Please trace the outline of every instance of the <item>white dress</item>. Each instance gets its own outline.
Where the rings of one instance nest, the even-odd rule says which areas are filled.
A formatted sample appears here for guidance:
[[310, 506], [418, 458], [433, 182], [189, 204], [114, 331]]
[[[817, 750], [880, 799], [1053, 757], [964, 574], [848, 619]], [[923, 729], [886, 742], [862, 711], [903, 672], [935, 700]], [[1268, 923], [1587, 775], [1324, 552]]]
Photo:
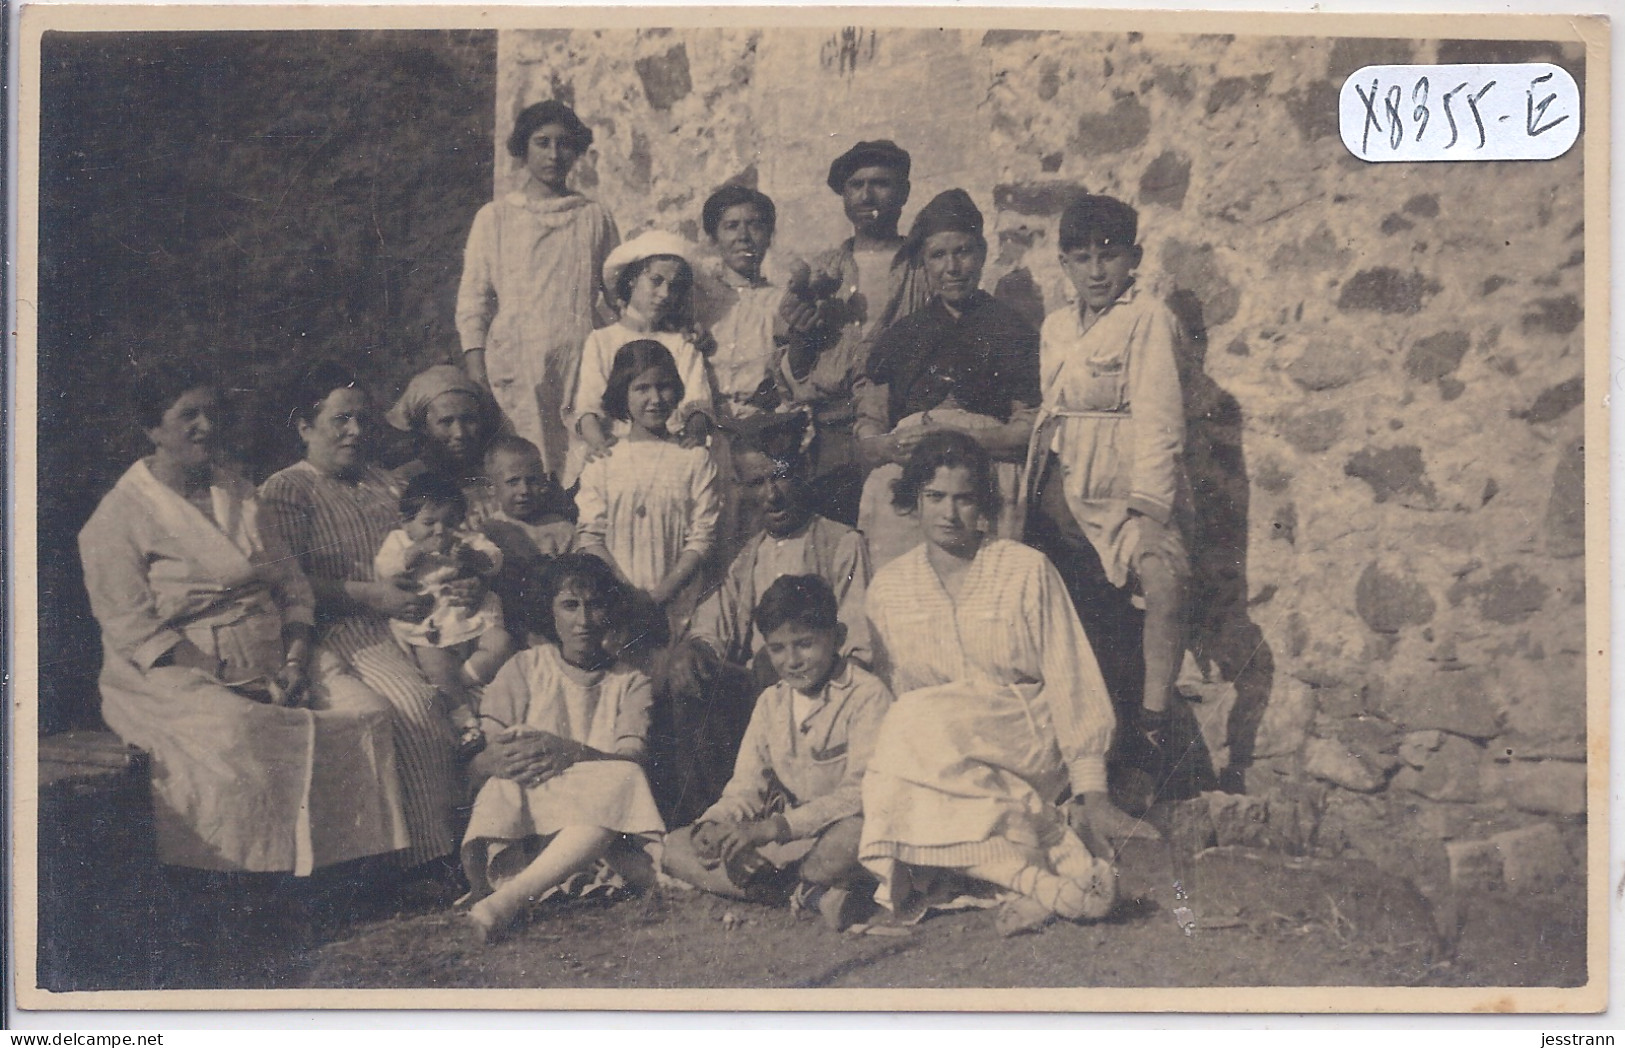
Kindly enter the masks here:
[[630, 422], [608, 418], [601, 405], [617, 351], [629, 342], [645, 339], [659, 342], [671, 352], [684, 387], [684, 396], [668, 420], [668, 429], [674, 436], [682, 431], [690, 415], [699, 412], [715, 419], [711, 379], [705, 358], [683, 334], [672, 332], [638, 332], [620, 321], [592, 332], [584, 344], [578, 381], [573, 395], [565, 409], [565, 421], [571, 433], [571, 452], [561, 481], [568, 488], [580, 474], [587, 450], [577, 428], [581, 417], [587, 414], [599, 414], [606, 431], [623, 440], [630, 431]]
[[[163, 863], [213, 870], [308, 873], [323, 866], [404, 848], [409, 844], [398, 782], [389, 706], [328, 651], [315, 658], [310, 708], [292, 709], [262, 703], [242, 694], [243, 687], [275, 673], [283, 663], [283, 623], [313, 621], [313, 599], [307, 580], [273, 534], [259, 527], [260, 507], [251, 484], [227, 471], [217, 470], [210, 487], [210, 515], [159, 481], [138, 461], [104, 498], [79, 536], [86, 583], [103, 638], [102, 714], [119, 737], [150, 752], [158, 853]], [[222, 662], [218, 673], [156, 663], [183, 638]]]
[[1105, 757], [1115, 717], [1096, 660], [1056, 570], [1041, 553], [1011, 540], [985, 539], [954, 598], [950, 597], [920, 545], [877, 572], [868, 591], [868, 608], [880, 671], [898, 697], [884, 723], [863, 786], [864, 830], [859, 859], [883, 881], [876, 899], [896, 907], [891, 893], [897, 862], [959, 868], [1012, 858], [1040, 862], [1054, 870], [1091, 859], [1057, 807], [1068, 784], [1076, 792], [1105, 790]]
[[600, 318], [606, 319], [601, 267], [620, 239], [613, 219], [601, 205], [578, 195], [533, 200], [521, 190], [505, 193], [478, 211], [470, 232], [457, 299], [456, 321], [463, 349], [483, 348], [493, 395], [518, 434], [538, 444], [547, 470], [556, 474], [564, 468], [568, 442], [563, 419], [564, 403], [575, 387], [582, 344]]
[[[595, 760], [578, 763], [537, 786], [525, 787], [510, 779], [489, 778], [478, 792], [462, 848], [463, 866], [477, 897], [486, 893], [526, 865], [539, 849], [540, 841], [569, 826], [594, 826], [632, 837], [634, 845], [651, 851], [665, 831], [641, 765], [631, 760]], [[647, 738], [653, 695], [651, 681], [641, 672], [620, 664], [596, 672], [569, 665], [555, 645], [541, 644], [521, 652], [507, 663], [484, 692], [480, 713], [488, 733], [522, 725], [578, 742], [610, 755], [641, 749]]]
[[456, 533], [453, 549], [445, 554], [422, 557], [409, 572], [406, 566], [406, 555], [413, 542], [404, 529], [397, 529], [386, 536], [375, 559], [374, 570], [379, 579], [389, 579], [406, 573], [417, 582], [422, 592], [434, 595], [435, 602], [428, 616], [417, 622], [390, 619], [391, 632], [407, 647], [451, 647], [477, 638], [490, 629], [504, 627], [503, 610], [497, 595], [489, 590], [480, 606], [472, 608], [451, 601], [446, 584], [465, 576], [456, 551], [466, 548], [484, 556], [490, 566], [479, 574], [486, 579], [494, 577], [503, 566], [503, 555], [497, 545], [483, 534], [465, 531]]
[[[622, 441], [584, 469], [577, 498], [579, 549], [601, 544], [635, 587], [647, 591], [665, 578], [685, 551], [707, 556], [713, 547], [720, 513], [717, 469], [705, 448], [684, 448], [672, 441]], [[704, 586], [699, 572], [683, 593], [666, 605], [673, 637], [680, 636]]]

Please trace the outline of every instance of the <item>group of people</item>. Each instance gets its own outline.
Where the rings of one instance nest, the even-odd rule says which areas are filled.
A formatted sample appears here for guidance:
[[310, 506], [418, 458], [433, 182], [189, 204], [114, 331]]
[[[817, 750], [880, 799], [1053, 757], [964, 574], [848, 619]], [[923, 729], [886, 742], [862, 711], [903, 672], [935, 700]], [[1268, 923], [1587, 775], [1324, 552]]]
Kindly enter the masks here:
[[[526, 180], [476, 215], [456, 308], [463, 358], [418, 373], [384, 418], [415, 438], [417, 458], [390, 472], [373, 462], [374, 402], [347, 370], [319, 364], [289, 392], [286, 415], [305, 455], [255, 488], [223, 463], [221, 378], [181, 365], [140, 373], [131, 388], [152, 453], [129, 468], [80, 534], [86, 582], [104, 638], [103, 717], [125, 740], [150, 751], [161, 860], [207, 870], [307, 873], [364, 860], [432, 871], [454, 854], [470, 926], [485, 940], [505, 936], [533, 900], [674, 881], [736, 898], [783, 899], [839, 928], [859, 919], [914, 921], [932, 905], [968, 894], [999, 901], [1003, 931], [1105, 916], [1117, 896], [1112, 842], [1147, 830], [1108, 790], [1107, 755], [1129, 753], [1153, 783], [1176, 704], [1189, 564], [1176, 322], [1133, 278], [1141, 257], [1135, 209], [1111, 197], [1080, 196], [1060, 220], [1060, 260], [1078, 295], [1037, 329], [979, 286], [988, 251], [981, 214], [963, 189], [938, 194], [900, 234], [911, 157], [890, 141], [862, 142], [833, 161], [828, 180], [853, 226], [853, 237], [777, 285], [763, 271], [777, 219], [772, 200], [751, 187], [724, 185], [703, 204], [710, 254], [663, 230], [620, 243], [612, 216], [567, 183], [593, 135], [568, 106], [549, 100], [522, 111], [507, 144]], [[1104, 590], [1130, 594], [1143, 608], [1143, 693], [1132, 706], [1109, 693], [1083, 622]]]

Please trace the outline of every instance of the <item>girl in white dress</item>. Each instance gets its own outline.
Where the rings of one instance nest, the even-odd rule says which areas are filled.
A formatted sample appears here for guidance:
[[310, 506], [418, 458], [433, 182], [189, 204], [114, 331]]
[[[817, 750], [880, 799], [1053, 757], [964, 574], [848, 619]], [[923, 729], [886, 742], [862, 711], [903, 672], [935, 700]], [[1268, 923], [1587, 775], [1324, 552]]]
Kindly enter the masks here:
[[628, 423], [627, 436], [583, 469], [577, 496], [579, 549], [608, 561], [618, 575], [664, 611], [671, 637], [680, 636], [702, 590], [701, 568], [712, 549], [720, 513], [717, 470], [705, 447], [686, 447], [669, 432], [668, 420], [684, 396], [685, 383], [669, 350], [659, 342], [643, 338], [622, 346], [616, 353], [601, 405], [606, 416]]
[[601, 402], [607, 388], [616, 354], [628, 342], [644, 339], [660, 342], [671, 354], [684, 389], [667, 422], [670, 433], [686, 447], [706, 446], [712, 433], [715, 419], [712, 378], [694, 326], [694, 281], [693, 248], [687, 241], [671, 233], [650, 231], [616, 248], [604, 263], [604, 281], [620, 311], [620, 320], [592, 332], [583, 347], [580, 373], [566, 418], [574, 436], [570, 458], [562, 482], [572, 486], [586, 462], [599, 456], [628, 434], [629, 424], [605, 415]]
[[601, 862], [634, 884], [651, 884], [664, 829], [643, 772], [653, 694], [646, 675], [617, 661], [604, 649], [605, 636], [627, 607], [626, 592], [606, 564], [592, 557], [567, 552], [556, 559], [544, 573], [529, 604], [532, 628], [546, 641], [510, 659], [484, 693], [481, 716], [492, 736], [474, 764], [475, 775], [489, 775], [478, 793], [462, 848], [462, 862], [472, 890], [462, 901], [477, 934], [487, 943], [505, 936], [528, 903], [552, 893], [577, 872]]

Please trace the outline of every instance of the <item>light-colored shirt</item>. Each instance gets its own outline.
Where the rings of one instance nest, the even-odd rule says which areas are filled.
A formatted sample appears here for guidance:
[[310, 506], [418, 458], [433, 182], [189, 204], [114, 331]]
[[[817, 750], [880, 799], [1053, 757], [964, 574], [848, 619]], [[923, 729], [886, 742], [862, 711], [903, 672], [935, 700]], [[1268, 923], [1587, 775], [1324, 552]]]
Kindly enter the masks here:
[[1034, 434], [1045, 433], [1041, 446], [1060, 455], [1065, 470], [1064, 491], [1079, 513], [1086, 512], [1084, 503], [1104, 499], [1127, 500], [1128, 507], [1165, 524], [1170, 522], [1182, 477], [1185, 418], [1175, 350], [1183, 336], [1177, 321], [1162, 303], [1135, 285], [1104, 311], [1086, 318], [1073, 306], [1049, 314], [1040, 332], [1043, 404]]
[[816, 575], [829, 583], [835, 595], [841, 623], [847, 627], [847, 638], [841, 654], [865, 663], [873, 658], [864, 603], [871, 572], [867, 545], [862, 533], [841, 523], [814, 515], [799, 535], [777, 541], [764, 530], [751, 537], [730, 566], [721, 586], [701, 603], [694, 615], [688, 635], [704, 641], [722, 658], [740, 665], [750, 662], [759, 642], [753, 623], [754, 610], [767, 586], [783, 575]]
[[936, 685], [982, 682], [1000, 688], [1022, 683], [1040, 685], [1035, 701], [1047, 705], [1074, 793], [1106, 789], [1105, 756], [1115, 724], [1115, 715], [1091, 647], [1058, 573], [1042, 553], [1012, 540], [985, 539], [961, 582], [957, 597], [950, 597], [929, 561], [923, 544], [886, 565], [871, 582], [867, 603], [878, 671], [897, 695]]
[[699, 818], [700, 822], [745, 820], [765, 817], [776, 783], [788, 794], [783, 815], [793, 839], [812, 837], [837, 821], [861, 813], [861, 783], [882, 721], [893, 697], [878, 677], [848, 663], [840, 668], [817, 696], [804, 696], [781, 681], [760, 694], [742, 742], [733, 775], [718, 801]]

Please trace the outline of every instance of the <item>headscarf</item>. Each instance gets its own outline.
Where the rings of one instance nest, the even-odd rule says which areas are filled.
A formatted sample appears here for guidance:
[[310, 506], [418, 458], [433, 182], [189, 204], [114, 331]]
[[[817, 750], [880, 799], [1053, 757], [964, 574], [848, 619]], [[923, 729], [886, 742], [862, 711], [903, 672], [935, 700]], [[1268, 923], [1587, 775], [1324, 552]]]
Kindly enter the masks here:
[[486, 408], [485, 391], [459, 368], [448, 363], [429, 367], [412, 378], [399, 399], [384, 417], [396, 429], [409, 432], [419, 429], [424, 423], [428, 407], [433, 400], [448, 392], [458, 392], [470, 395], [480, 404], [482, 411]]
[[983, 239], [984, 217], [968, 193], [962, 189], [954, 188], [937, 195], [919, 211], [915, 218], [906, 243], [906, 249], [910, 257], [917, 258], [927, 239], [934, 234], [944, 232], [957, 232]]

